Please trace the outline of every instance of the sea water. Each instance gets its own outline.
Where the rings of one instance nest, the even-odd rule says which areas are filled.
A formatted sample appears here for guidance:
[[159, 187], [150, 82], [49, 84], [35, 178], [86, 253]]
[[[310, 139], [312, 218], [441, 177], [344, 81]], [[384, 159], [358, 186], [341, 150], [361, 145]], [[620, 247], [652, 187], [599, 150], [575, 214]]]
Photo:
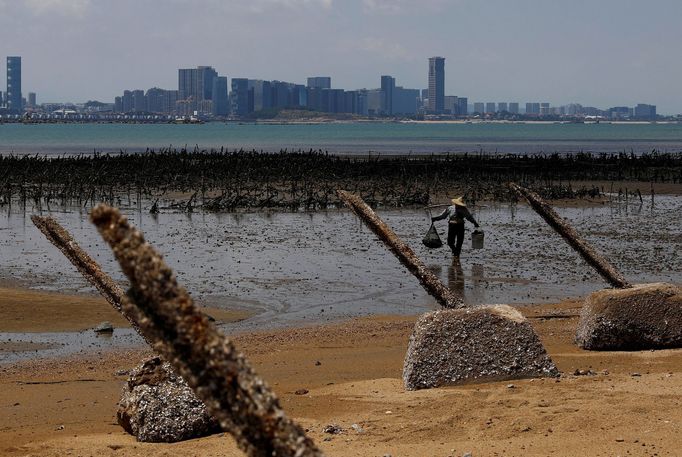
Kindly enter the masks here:
[[213, 122], [195, 125], [155, 124], [0, 124], [0, 154], [70, 154], [99, 152], [140, 152], [150, 148], [157, 149], [161, 148], [240, 149], [274, 152], [282, 150], [319, 150], [342, 154], [365, 154], [369, 153], [392, 154], [461, 153], [465, 152], [514, 153], [626, 152], [643, 153], [654, 149], [664, 152], [682, 152], [682, 124], [626, 123], [617, 124], [503, 123], [410, 123], [370, 122], [303, 124], [261, 124]]

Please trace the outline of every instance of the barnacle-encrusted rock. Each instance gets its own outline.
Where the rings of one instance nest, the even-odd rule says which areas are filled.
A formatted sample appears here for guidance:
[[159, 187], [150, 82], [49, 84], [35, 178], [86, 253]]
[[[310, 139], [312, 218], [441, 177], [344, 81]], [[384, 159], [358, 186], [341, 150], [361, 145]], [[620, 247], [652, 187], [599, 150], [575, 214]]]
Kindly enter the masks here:
[[196, 396], [183, 379], [174, 372], [169, 363], [163, 363], [157, 356], [145, 361], [132, 371], [123, 389], [117, 413], [118, 422], [125, 430], [143, 442], [175, 442], [199, 437], [214, 433], [220, 432], [220, 427], [217, 421], [209, 415], [203, 403]]
[[422, 315], [416, 324], [410, 339], [404, 365], [403, 378], [406, 389], [411, 390], [474, 382], [558, 375], [558, 370], [547, 354], [539, 339], [526, 319], [516, 310], [506, 305], [491, 305], [468, 309], [434, 311]]
[[592, 293], [586, 300], [583, 306], [576, 334], [576, 342], [582, 348], [592, 350], [634, 350], [682, 347], [682, 288], [671, 284], [661, 283], [635, 285], [629, 289], [606, 289]]

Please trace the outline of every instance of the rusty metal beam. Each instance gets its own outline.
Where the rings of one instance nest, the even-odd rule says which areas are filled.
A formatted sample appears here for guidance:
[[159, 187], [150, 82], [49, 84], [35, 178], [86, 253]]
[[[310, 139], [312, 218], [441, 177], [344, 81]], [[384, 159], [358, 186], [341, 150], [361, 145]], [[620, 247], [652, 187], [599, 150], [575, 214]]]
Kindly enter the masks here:
[[138, 324], [143, 333], [153, 344], [154, 349], [162, 355], [188, 383], [213, 416], [217, 418], [224, 430], [230, 432], [239, 446], [250, 457], [323, 457], [322, 453], [300, 427], [287, 417], [271, 389], [254, 371], [245, 357], [235, 347], [195, 305], [186, 290], [179, 286], [173, 273], [156, 251], [145, 241], [141, 232], [132, 227], [117, 209], [104, 205], [99, 205], [91, 211], [91, 219], [104, 239], [111, 247], [123, 271], [130, 281], [131, 287], [123, 301], [123, 308]]
[[462, 298], [451, 291], [430, 271], [407, 244], [401, 240], [383, 220], [358, 196], [342, 190], [336, 191], [340, 198], [380, 239], [408, 270], [416, 277], [427, 292], [435, 298], [443, 308], [461, 308], [466, 306]]
[[525, 198], [533, 209], [560, 235], [564, 238], [571, 247], [578, 252], [585, 261], [591, 266], [612, 286], [616, 288], [630, 288], [632, 286], [618, 270], [604, 257], [599, 253], [585, 240], [579, 235], [577, 231], [537, 194], [525, 188], [514, 183], [508, 185], [521, 197]]
[[34, 215], [30, 217], [34, 224], [54, 246], [58, 248], [86, 279], [91, 284], [96, 288], [109, 304], [125, 318], [137, 332], [144, 338], [137, 324], [122, 308], [122, 304], [125, 294], [122, 288], [116, 283], [102, 270], [100, 265], [81, 248], [68, 231], [61, 226], [54, 218]]

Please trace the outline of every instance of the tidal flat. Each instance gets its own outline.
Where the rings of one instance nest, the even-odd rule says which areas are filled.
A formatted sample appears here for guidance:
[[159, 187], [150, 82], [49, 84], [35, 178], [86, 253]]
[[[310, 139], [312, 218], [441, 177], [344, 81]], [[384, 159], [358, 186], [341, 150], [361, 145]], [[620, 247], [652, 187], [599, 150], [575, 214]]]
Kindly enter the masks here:
[[[329, 322], [372, 315], [415, 315], [437, 307], [434, 301], [361, 222], [347, 210], [304, 212], [258, 211], [231, 213], [188, 213], [168, 209], [154, 215], [135, 206], [124, 210], [128, 217], [163, 254], [181, 282], [202, 307], [241, 313], [245, 318], [223, 324], [227, 332]], [[467, 304], [504, 303], [519, 305], [549, 303], [582, 296], [605, 285], [599, 276], [536, 214], [525, 205], [487, 202], [471, 208], [485, 231], [485, 249], [472, 250], [469, 232], [460, 264], [453, 263], [447, 247], [431, 250], [420, 243], [430, 224], [427, 209], [378, 209], [378, 213], [447, 286], [463, 294]], [[634, 282], [682, 282], [682, 228], [676, 215], [682, 214], [682, 199], [674, 195], [658, 195], [653, 206], [646, 200], [643, 204], [571, 202], [556, 209]], [[4, 210], [0, 239], [3, 261], [0, 270], [1, 280], [10, 286], [94, 297], [98, 294], [32, 224], [28, 215], [40, 210], [16, 205]], [[117, 282], [126, 283], [113, 257], [89, 221], [87, 208], [67, 207], [41, 213], [55, 217]], [[58, 333], [36, 337], [0, 328], [0, 341], [30, 341], [63, 345], [62, 339], [75, 336]], [[126, 338], [110, 340], [109, 346], [141, 344], [132, 332]], [[13, 358], [39, 355], [40, 351], [17, 354]], [[437, 226], [444, 239], [446, 223]], [[75, 351], [83, 349], [82, 345], [69, 345]], [[148, 208], [152, 202], [146, 201], [139, 207]]]

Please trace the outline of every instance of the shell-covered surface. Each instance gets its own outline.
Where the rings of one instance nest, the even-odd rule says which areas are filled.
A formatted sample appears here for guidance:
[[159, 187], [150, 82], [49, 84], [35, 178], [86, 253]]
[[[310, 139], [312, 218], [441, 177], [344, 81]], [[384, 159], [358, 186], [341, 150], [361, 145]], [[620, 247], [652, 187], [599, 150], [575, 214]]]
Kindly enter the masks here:
[[201, 437], [221, 431], [219, 423], [209, 415], [204, 404], [196, 396], [184, 380], [173, 371], [169, 363], [164, 363], [157, 357], [153, 357], [132, 370], [122, 392], [117, 413], [118, 423], [141, 442], [174, 442]]
[[557, 376], [558, 371], [528, 321], [516, 310], [506, 305], [492, 305], [468, 309], [434, 311], [422, 315], [415, 325], [409, 344], [404, 365], [403, 378], [406, 389], [412, 390], [467, 383], [534, 377]]
[[588, 296], [583, 306], [576, 334], [576, 343], [582, 348], [592, 350], [634, 350], [682, 347], [682, 288], [675, 285], [662, 283], [636, 285], [628, 289], [606, 289], [595, 292]]

